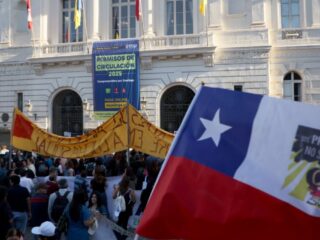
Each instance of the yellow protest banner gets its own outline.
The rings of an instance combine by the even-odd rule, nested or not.
[[[124,107],[111,118],[97,128],[83,135],[75,137],[64,137],[49,133],[38,127],[21,112],[15,108],[12,128],[11,143],[14,147],[22,150],[35,152],[45,156],[51,156],[67,158],[87,158],[101,156],[131,148],[157,157],[164,158],[168,150],[173,139],[174,135],[156,127],[145,119],[142,116],[133,106],[129,105]]]

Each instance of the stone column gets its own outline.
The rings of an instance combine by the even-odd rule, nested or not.
[[[0,46],[4,44],[9,45],[10,43],[10,27],[11,21],[10,23],[11,16],[10,18],[11,8],[11,0],[0,0],[0,13],[1,17],[0,26]]]
[[[84,13],[84,39],[88,39],[88,41],[93,41],[100,40],[100,34],[99,23],[100,11],[99,13],[100,5],[100,0],[88,0],[83,4],[85,4]]]
[[[320,27],[320,0],[312,0],[312,27]]]
[[[149,0],[145,1],[141,1],[142,15],[143,15],[142,18],[143,24],[142,24],[142,21],[140,24],[140,28],[142,28],[142,25],[143,25],[144,30],[145,31],[141,32],[141,36],[144,32],[145,35],[149,37],[153,37],[155,35],[154,32],[153,10],[153,0]]]

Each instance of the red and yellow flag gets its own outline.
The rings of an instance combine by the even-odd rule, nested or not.
[[[127,110],[126,107],[123,108],[111,118],[97,128],[83,135],[75,137],[64,137],[49,133],[37,126],[22,113],[17,109],[15,109],[12,127],[11,144],[18,149],[35,152],[45,156],[51,156],[67,158],[88,158],[100,156],[124,150],[130,148],[152,155],[156,157],[164,158],[168,151],[174,136],[174,135],[158,128],[148,121],[133,107],[129,105]],[[127,111],[129,114],[128,118]]]

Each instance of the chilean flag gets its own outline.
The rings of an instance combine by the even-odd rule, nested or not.
[[[31,0],[26,0],[27,14],[27,19],[28,25],[27,23],[28,29],[32,29],[32,22],[31,7]]]
[[[196,95],[182,123],[164,163],[155,186],[137,230],[138,235],[153,239],[268,239],[314,239],[319,236],[320,222],[320,187],[320,111],[320,107],[258,95],[213,88],[203,86]]]
[[[141,14],[140,4],[141,6],[140,0],[136,0],[135,11],[136,20],[139,21],[141,17],[142,13]]]

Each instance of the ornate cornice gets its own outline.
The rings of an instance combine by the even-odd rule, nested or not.
[[[12,75],[12,74],[16,75],[29,74],[33,73],[32,69],[31,64],[27,63],[2,63],[4,64],[0,64],[0,75]]]

